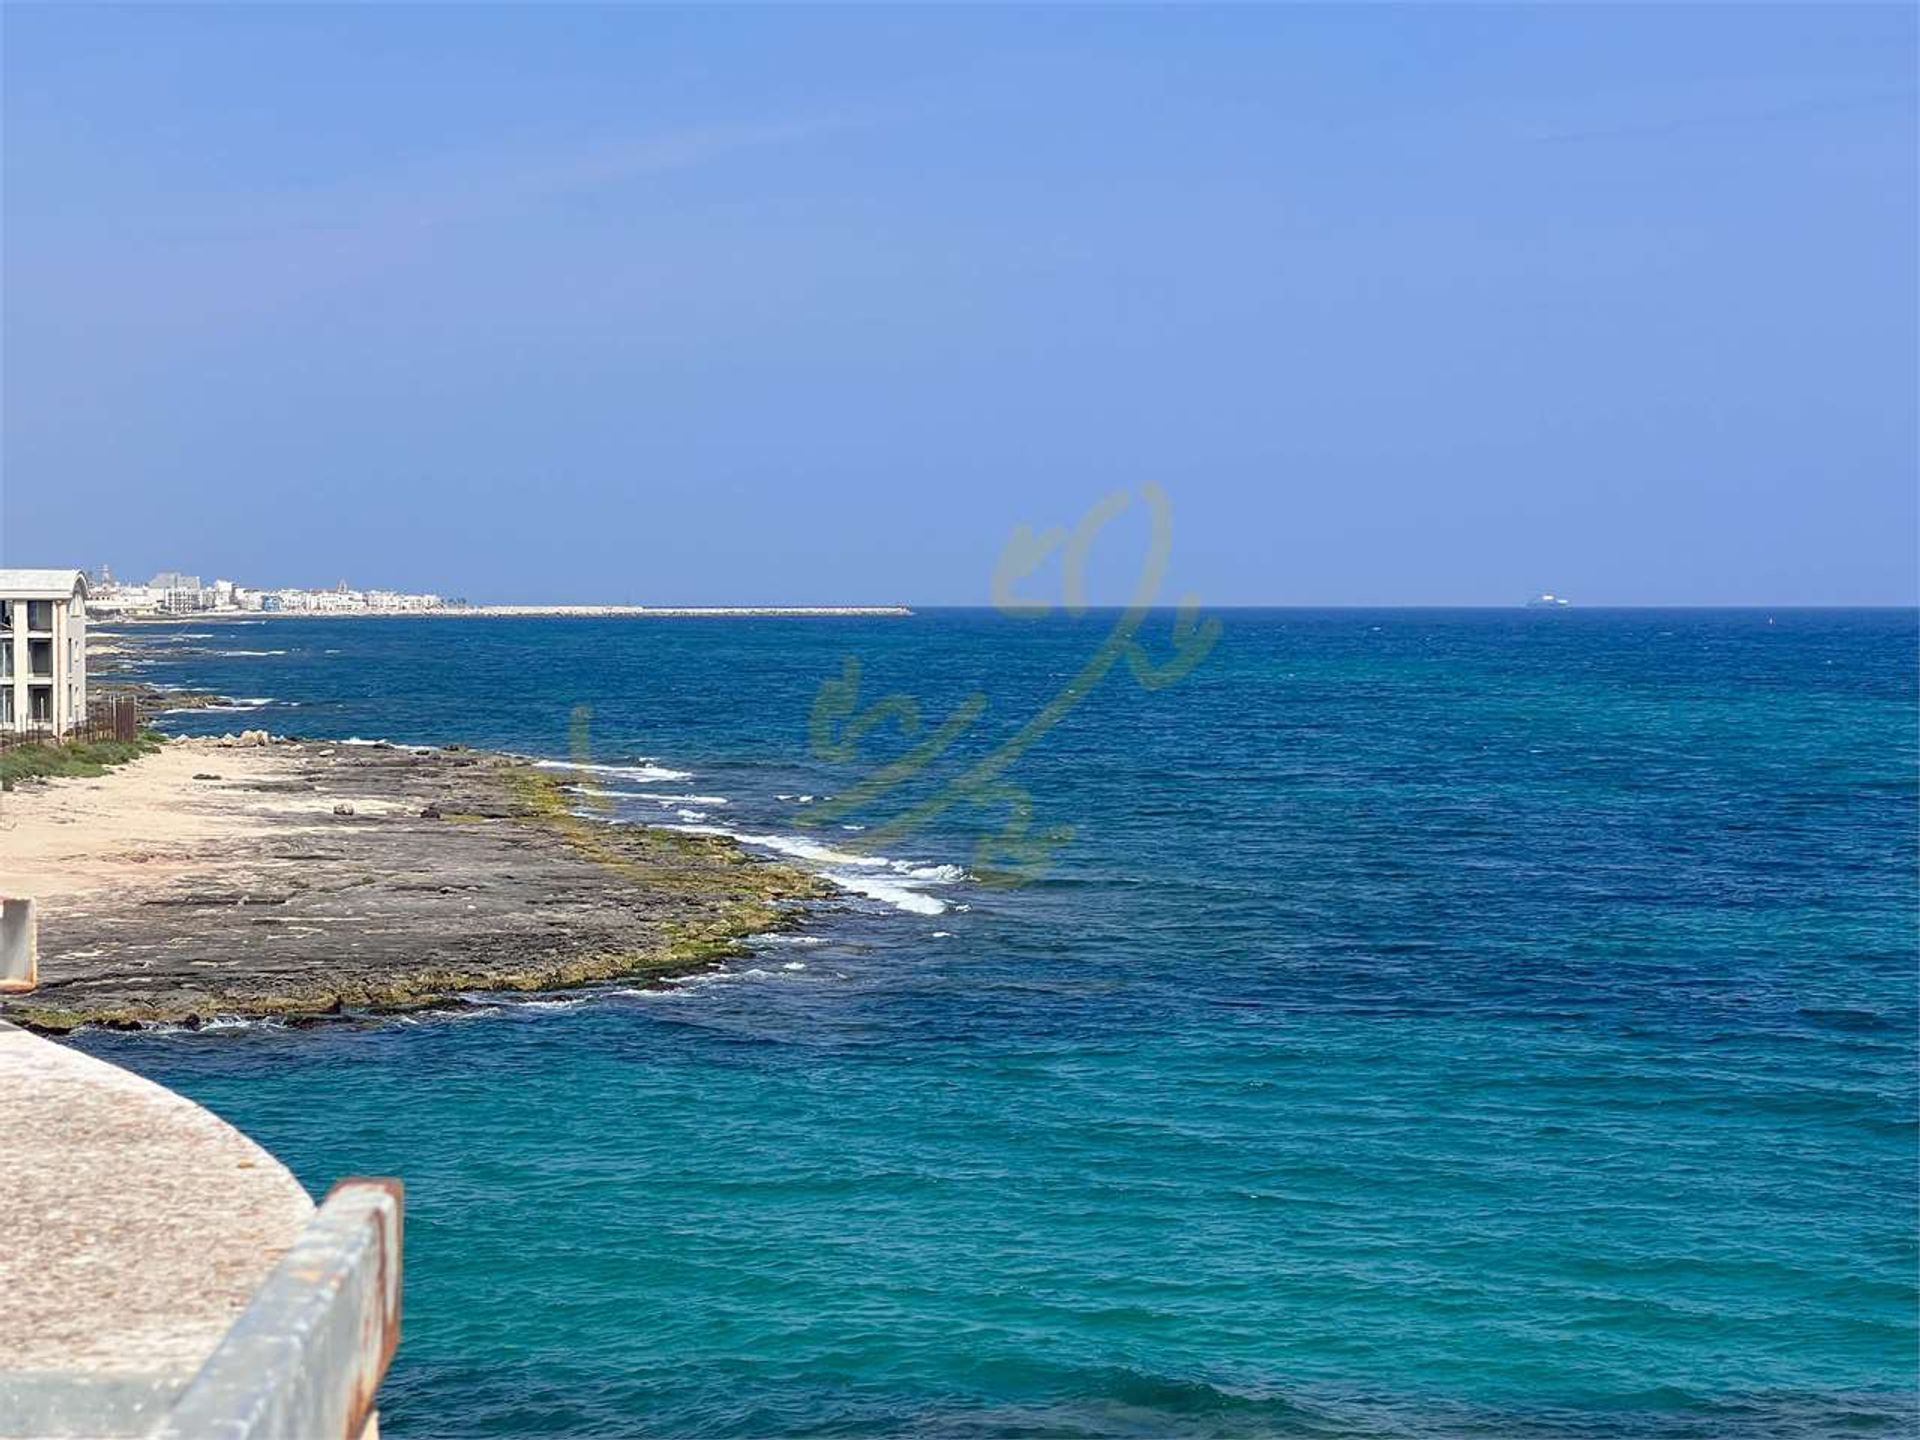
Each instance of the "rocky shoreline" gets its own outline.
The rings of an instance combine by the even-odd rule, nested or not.
[[[0,1017],[43,1032],[167,1022],[195,1025],[218,1016],[279,1016],[293,1023],[458,1003],[465,991],[540,991],[616,979],[654,980],[711,966],[753,934],[793,925],[829,887],[811,873],[753,856],[731,841],[587,819],[571,775],[486,751],[268,740],[261,732],[248,741],[180,740],[99,780],[50,782],[6,799],[0,891],[40,897],[40,987],[0,1005]]]

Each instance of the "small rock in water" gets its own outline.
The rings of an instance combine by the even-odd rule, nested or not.
[[[197,781],[218,780],[222,778],[219,774],[211,772],[197,772],[191,777]]]
[[[420,818],[436,820],[442,818],[442,813],[437,804],[429,803],[420,812]]]
[[[354,807],[348,803],[342,802],[336,804],[333,808],[333,813],[337,816],[351,816],[355,814]]]

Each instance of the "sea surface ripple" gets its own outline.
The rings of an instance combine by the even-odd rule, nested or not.
[[[722,970],[654,990],[624,987],[306,1032],[240,1025],[197,1034],[84,1035],[76,1042],[192,1094],[270,1146],[316,1191],[343,1173],[397,1173],[408,1183],[406,1338],[382,1402],[389,1436],[1902,1437],[1916,1433],[1916,626],[1913,612],[1268,612],[1229,612],[1219,649],[1186,681],[1148,693],[1117,672],[1014,767],[1042,824],[1074,832],[1034,884],[986,885],[972,845],[994,816],[964,806],[874,852],[860,844],[905,802],[804,824],[866,771],[808,753],[815,690],[860,656],[864,702],[911,693],[931,726],[977,691],[986,715],[914,798],[1035,714],[1098,645],[1113,616],[1021,622],[972,611],[883,620],[204,621],[142,662],[148,678],[241,696],[249,712],[169,715],[169,727],[492,745],[565,760],[574,705],[586,705],[598,781],[582,807],[606,821],[721,828],[834,876],[842,897]]]

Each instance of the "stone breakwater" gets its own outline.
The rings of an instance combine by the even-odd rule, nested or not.
[[[816,876],[750,855],[728,839],[612,825],[576,816],[567,777],[497,753],[303,741],[240,744],[184,740],[99,779],[52,782],[5,796],[0,808],[0,892],[36,896],[40,912],[40,988],[0,1006],[0,1018],[52,1033],[87,1024],[197,1023],[218,1016],[317,1017],[433,1006],[477,990],[543,990],[625,977],[656,978],[706,967],[737,948],[746,935],[798,923],[802,902],[828,893]]]

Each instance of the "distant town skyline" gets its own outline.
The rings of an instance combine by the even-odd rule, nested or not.
[[[133,579],[106,563],[82,568],[94,598],[191,590],[202,592],[199,601],[179,607],[182,614],[203,610],[280,610],[333,608],[315,604],[258,604],[260,596],[352,597],[362,604],[343,608],[427,610],[447,608],[501,609],[522,605],[537,608],[675,608],[736,609],[720,601],[682,602],[650,596],[622,598],[586,595],[572,601],[545,599],[526,601],[502,595],[471,598],[466,595],[413,590],[399,584],[362,584],[345,577],[323,584],[298,584],[204,576],[182,571],[155,570],[145,580]],[[1456,609],[1602,609],[1664,608],[1660,602],[1575,605],[1574,597],[1543,590],[1493,602],[1458,602]],[[1862,602],[1851,606],[1677,605],[1672,608],[1908,608],[1902,601],[1880,605]],[[1308,602],[1228,602],[1208,609],[1317,608]],[[1451,607],[1417,602],[1371,604],[1359,603],[1326,606],[1332,609],[1411,609]],[[847,608],[875,610],[899,609],[897,604],[883,601],[866,604],[846,602]],[[1161,595],[1152,602],[1155,609],[1172,608],[1177,602]],[[989,608],[985,602],[921,608]],[[149,607],[123,604],[106,608],[135,611]],[[830,601],[796,608],[838,608]],[[1118,602],[1095,602],[1097,608],[1117,608]],[[247,597],[243,603],[234,604],[236,594]],[[746,608],[769,608],[758,604]]]
[[[11,7],[5,49],[5,372],[0,564],[171,567],[290,585],[356,583],[506,602],[987,604],[993,563],[1015,525],[1067,526],[1103,493],[1159,483],[1176,520],[1166,590],[1213,604],[1516,604],[1550,589],[1578,604],[1905,604],[1920,602],[1915,13],[1910,7],[844,9],[184,7]],[[1141,536],[1128,516],[1088,575],[1095,602],[1121,602]]]
[[[273,585],[218,577],[209,582],[199,575],[175,570],[154,572],[146,581],[132,581],[113,574],[106,563],[88,573],[87,609],[97,615],[142,616],[162,614],[313,612],[356,610],[391,612],[430,611],[464,603],[463,599],[429,592],[410,592],[398,587],[352,587],[343,579],[328,587]]]

